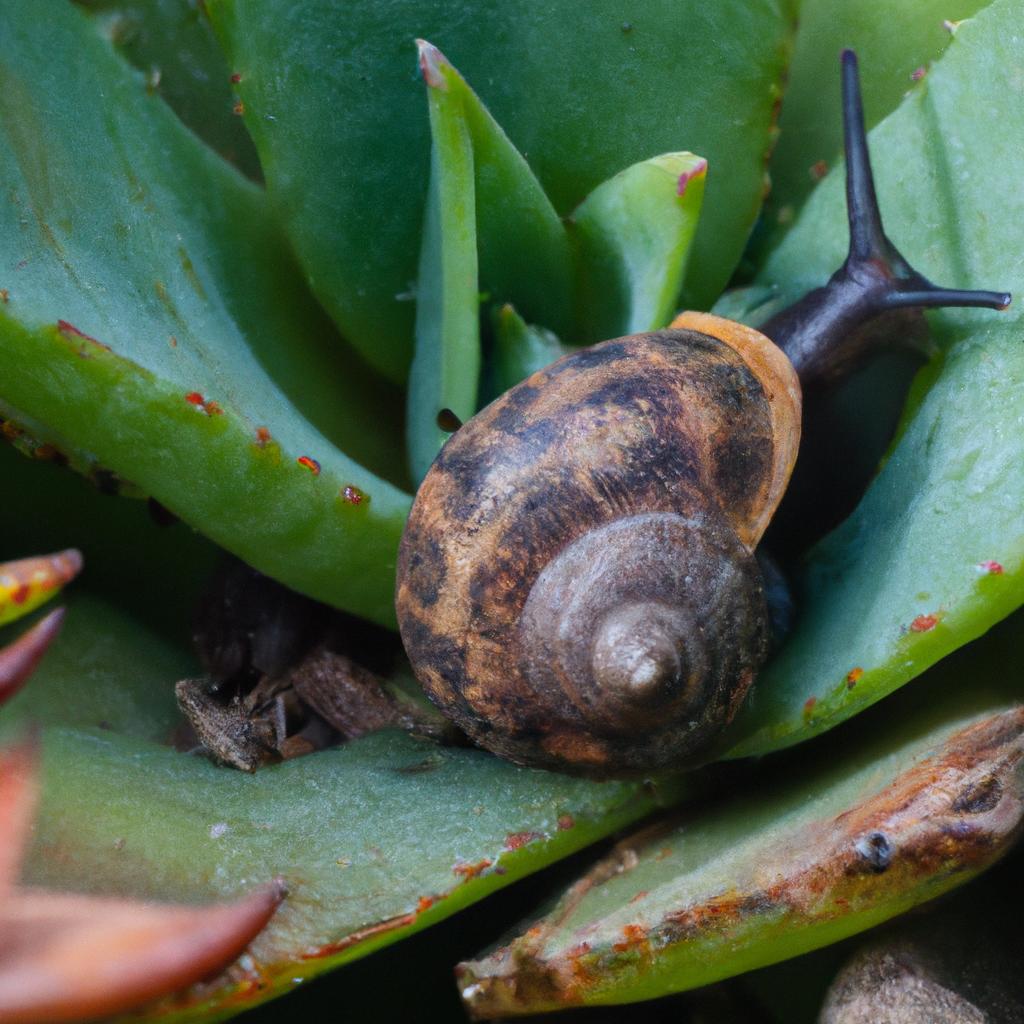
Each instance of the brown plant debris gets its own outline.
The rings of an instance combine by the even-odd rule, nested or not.
[[[302,755],[382,729],[395,728],[445,741],[453,741],[456,732],[402,671],[401,654],[393,634],[371,627],[295,593],[234,559],[217,574],[201,605],[195,638],[208,678],[180,680],[175,695],[192,731],[177,738],[179,747],[199,745],[220,762],[251,772],[268,763]]]

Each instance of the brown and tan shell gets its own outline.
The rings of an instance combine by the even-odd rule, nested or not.
[[[786,487],[799,444],[800,388],[790,363],[763,334],[707,314],[683,314],[670,329],[616,339],[572,353],[519,384],[463,425],[446,444],[420,487],[399,553],[396,605],[402,637],[418,678],[432,699],[479,744],[516,762],[598,776],[633,773],[697,761],[735,713],[767,651],[768,625],[760,573],[752,553]]]

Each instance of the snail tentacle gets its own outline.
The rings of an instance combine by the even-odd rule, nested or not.
[[[825,286],[816,289],[768,321],[762,329],[790,358],[804,387],[815,381],[836,379],[864,360],[879,337],[859,329],[883,313],[898,309],[940,307],[980,307],[1004,310],[1010,305],[1011,295],[1007,292],[953,289],[936,286],[912,267],[886,235],[878,203],[867,142],[856,55],[847,49],[841,57],[847,209],[850,239],[847,258]]]

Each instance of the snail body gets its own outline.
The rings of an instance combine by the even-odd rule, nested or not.
[[[774,344],[758,332],[708,314],[688,314],[671,329],[616,339],[565,356],[500,397],[452,436],[422,484],[400,549],[397,605],[405,647],[428,694],[477,741],[512,760],[597,774],[663,767],[706,747],[729,719],[768,652],[768,613],[754,550],[782,495],[798,451],[801,388],[790,362]]]
[[[684,313],[665,330],[615,339],[571,353],[517,385],[455,431],[419,487],[399,550],[396,609],[406,651],[426,693],[478,744],[520,763],[601,777],[691,765],[706,758],[746,695],[768,652],[770,631],[764,584],[754,551],[785,491],[799,448],[802,391],[859,364],[883,335],[859,329],[890,311],[949,305],[1006,308],[1009,294],[937,288],[910,266],[884,234],[871,175],[854,55],[846,50],[842,64],[850,244],[848,258],[830,280],[764,324],[761,332],[707,313]]]

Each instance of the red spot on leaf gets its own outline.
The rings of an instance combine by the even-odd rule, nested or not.
[[[629,924],[624,926],[622,930],[623,941],[613,944],[613,950],[619,952],[623,952],[646,941],[646,931],[642,926],[635,924]]]
[[[238,116],[244,115],[245,111],[244,105],[242,101],[237,101],[233,107],[233,113]]]
[[[912,72],[910,76],[913,81],[919,81],[925,78],[927,74],[927,68],[923,66],[919,66]]]
[[[272,438],[270,430],[266,426],[261,426],[256,429],[256,443],[260,448],[264,447],[271,442]]]
[[[567,830],[571,829],[575,826],[575,822],[573,816],[569,814],[562,814],[557,821],[558,830]]]
[[[30,592],[30,586],[26,583],[20,583],[11,593],[10,597],[15,604],[20,605],[26,601]]]
[[[990,575],[1002,575],[1004,572],[1004,568],[1002,564],[997,561],[991,560],[980,563],[979,568]]]
[[[813,181],[817,182],[824,178],[828,171],[828,163],[824,160],[817,160],[809,169],[809,174]]]
[[[58,320],[58,328],[61,333],[67,336],[71,336],[78,337],[93,341],[97,340],[86,334],[70,323],[64,320]]]
[[[307,456],[301,456],[297,458],[297,463],[307,469],[315,476],[320,476],[321,468],[319,462],[312,458]]]
[[[186,394],[185,399],[188,403],[192,405],[209,416],[222,415],[224,410],[218,402],[205,399],[201,393],[194,391]]]
[[[935,628],[939,620],[935,614],[918,615],[912,622],[910,626],[911,631],[917,633],[922,633],[927,632]]]
[[[467,881],[478,876],[484,872],[492,863],[491,859],[485,858],[474,864],[468,864],[464,863],[456,864],[453,868],[453,873],[461,877]]]
[[[812,714],[817,702],[817,698],[814,696],[810,696],[805,702],[803,706],[803,714],[808,717]]]
[[[359,488],[352,485],[347,485],[341,490],[341,495],[344,500],[354,505],[360,505],[364,501],[366,496]]]
[[[635,894],[629,901],[630,905],[636,903],[645,898],[648,894],[648,890],[641,890]]]
[[[848,689],[853,689],[864,674],[863,668],[859,667],[855,667],[846,675],[846,682]]]
[[[516,850],[536,840],[543,838],[542,834],[534,831],[523,831],[510,834],[505,838],[505,848],[509,850]]]
[[[61,319],[57,324],[59,332],[65,337],[71,339],[81,339],[87,341],[100,348],[110,351],[109,346],[82,331],[69,322]],[[80,355],[85,353],[79,352]]]
[[[0,291],[0,300],[5,304],[9,302],[9,290],[3,287]]]
[[[421,913],[433,906],[436,901],[434,897],[428,896],[424,896],[419,899],[417,903],[417,913]]]
[[[236,72],[230,76],[230,82],[233,84],[239,84],[242,80],[242,76],[240,73]]]
[[[574,959],[591,951],[591,945],[587,942],[582,942],[567,950],[565,956],[570,959]]]

